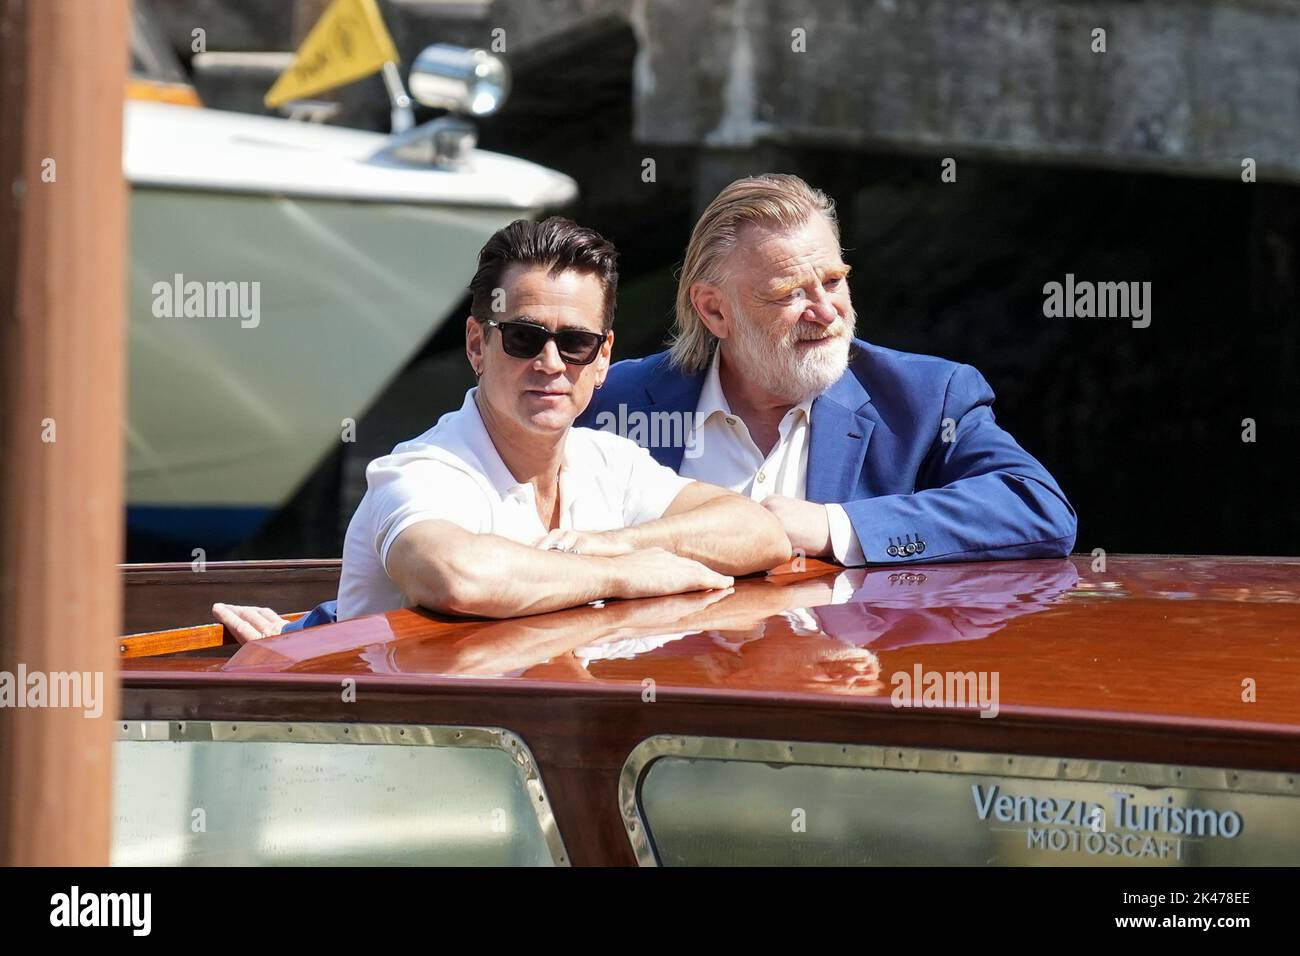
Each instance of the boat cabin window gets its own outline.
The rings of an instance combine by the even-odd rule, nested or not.
[[[524,742],[509,732],[489,728],[313,723],[173,723],[136,721],[119,723],[116,754],[113,865],[553,865],[567,863],[549,808],[549,801]]]

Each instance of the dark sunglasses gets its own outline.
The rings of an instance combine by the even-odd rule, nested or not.
[[[549,340],[555,339],[560,358],[568,364],[579,365],[590,365],[597,357],[608,334],[569,329],[553,332],[543,327],[529,323],[512,321],[500,322],[489,318],[483,324],[500,329],[503,350],[507,355],[522,359],[533,359],[541,353]]]

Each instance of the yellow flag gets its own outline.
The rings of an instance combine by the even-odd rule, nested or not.
[[[304,98],[373,74],[386,62],[398,60],[398,54],[374,0],[335,0],[324,12],[298,50],[293,64],[280,76],[264,98],[265,106],[273,108],[291,100]]]

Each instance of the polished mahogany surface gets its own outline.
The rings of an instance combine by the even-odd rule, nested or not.
[[[932,672],[996,672],[999,714],[1070,716],[1083,720],[1162,721],[1300,735],[1300,559],[1110,556],[1104,570],[1094,570],[1092,558],[846,569],[810,562],[808,569],[739,581],[733,590],[606,604],[505,621],[451,619],[406,609],[234,648],[215,626],[160,635],[123,639],[122,675],[128,687],[168,677],[317,679],[355,677],[358,683],[543,687],[577,694],[604,691],[641,695],[653,684],[654,695],[694,695],[720,700],[816,701],[872,710],[893,708],[891,694],[903,679]],[[153,656],[169,647],[191,651],[186,656]]]
[[[282,608],[309,608],[336,596],[341,570],[340,560],[303,559],[283,561],[187,562],[122,565],[121,569],[123,589],[123,634],[133,635],[209,620],[212,603],[221,602]]]

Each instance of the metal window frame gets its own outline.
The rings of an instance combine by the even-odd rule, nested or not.
[[[1300,775],[1284,772],[1243,770],[1153,763],[1071,759],[1058,757],[900,747],[656,734],[640,742],[628,755],[619,777],[619,808],[625,831],[640,866],[659,866],[659,859],[641,807],[641,786],[650,767],[662,757],[756,763],[990,775],[1023,779],[1178,788],[1264,795],[1300,796]]]
[[[523,778],[526,793],[555,866],[570,866],[569,857],[552,811],[550,800],[531,750],[520,736],[504,728],[472,726],[322,722],[230,721],[171,721],[119,720],[116,724],[116,742],[257,742],[441,747],[501,750],[508,755]]]

